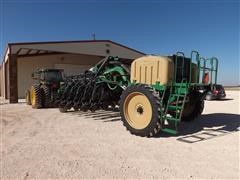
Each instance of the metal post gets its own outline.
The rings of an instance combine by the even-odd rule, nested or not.
[[[184,64],[185,56],[183,52],[177,52],[176,55],[176,62],[177,60],[178,55],[181,55],[182,57],[182,66],[181,73],[182,71],[182,76],[183,78]],[[176,71],[177,71],[177,67],[178,69],[177,65],[177,61],[176,64]],[[175,81],[176,79],[176,74],[175,75]],[[176,72],[174,72],[176,73],[178,73]]]
[[[202,80],[201,81],[203,84],[203,81],[206,69],[206,59],[202,57],[201,56],[200,60],[203,60],[203,67],[199,67],[201,68],[199,69],[203,69]],[[201,66],[201,64],[199,65]]]
[[[218,65],[218,59],[215,57],[213,57],[213,60],[215,60],[215,85],[217,83],[217,79]]]
[[[190,81],[191,84],[192,80],[191,82],[192,75],[192,67],[193,55],[195,52],[196,56],[196,60],[197,64],[199,61],[199,53],[196,51],[192,51],[191,54],[190,68],[190,75],[189,77]],[[197,78],[199,76],[198,73],[196,77]],[[198,82],[197,79],[196,80],[196,82]],[[199,68],[199,63],[198,66]],[[199,72],[199,69],[198,70]]]

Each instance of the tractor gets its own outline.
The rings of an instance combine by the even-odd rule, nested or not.
[[[123,124],[130,133],[139,136],[146,137],[150,137],[155,135],[161,131],[173,134],[178,134],[178,126],[181,121],[190,121],[196,119],[203,112],[204,106],[204,100],[207,93],[212,89],[213,83],[213,79],[217,80],[217,73],[218,59],[214,57],[207,59],[201,57],[197,51],[192,51],[190,57],[186,57],[181,51],[173,55],[167,56],[147,55],[134,60],[128,60],[115,57],[106,57],[93,67],[85,72],[69,79],[65,81],[63,85],[59,88],[59,93],[55,103],[59,105],[60,112],[65,112],[72,108],[76,111],[89,111],[94,112],[98,110],[119,110]],[[207,62],[210,62],[210,67],[207,66]]]
[[[63,80],[62,75],[62,70],[60,69],[36,69],[38,70],[33,73],[32,74],[32,78],[37,81],[34,85],[32,85],[30,89],[27,90],[25,96],[26,102],[28,105],[32,105],[32,107],[37,109],[40,108],[45,108],[54,107],[55,105],[55,100],[58,93],[58,90],[60,86],[60,84]]]

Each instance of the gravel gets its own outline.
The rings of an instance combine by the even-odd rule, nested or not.
[[[0,131],[1,135],[1,156],[0,160],[1,172],[1,179],[62,178],[71,178],[90,179],[94,178],[107,179],[119,178],[123,179],[156,178],[173,178],[186,179],[211,178],[224,179],[228,178],[235,179],[240,179],[239,158],[239,133],[240,115],[239,102],[240,96],[239,91],[227,91],[227,99],[219,101],[206,101],[203,115],[198,119],[192,122],[181,122],[179,129],[179,134],[175,136],[164,133],[160,133],[157,137],[151,138],[144,138],[131,135],[123,126],[118,112],[113,112],[99,111],[95,113],[85,112],[76,112],[60,113],[58,109],[33,109],[22,102],[15,104],[9,104],[2,100],[0,105],[1,113],[1,127]]]

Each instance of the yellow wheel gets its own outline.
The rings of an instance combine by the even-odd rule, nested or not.
[[[148,136],[146,137],[152,136],[158,133],[161,128],[160,119],[160,101],[158,93],[152,89],[152,88],[147,85],[139,84],[141,85],[133,85],[128,87],[123,93],[121,97],[120,104],[120,112],[121,118],[125,127],[130,131],[130,133],[140,136]]]
[[[131,126],[136,129],[142,129],[146,127],[150,123],[152,116],[152,109],[151,104],[149,100],[144,94],[137,92],[132,92],[134,93],[130,93],[126,98],[123,106],[124,113],[124,117],[125,115],[126,119]]]
[[[25,94],[25,98],[26,102],[27,105],[31,105],[31,98],[30,91],[28,89]]]
[[[42,95],[40,87],[37,85],[33,85],[31,88],[31,94],[30,92],[31,96],[30,95],[31,99],[31,103],[33,108],[41,108],[42,106]]]

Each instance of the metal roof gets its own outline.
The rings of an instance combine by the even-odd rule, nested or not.
[[[19,56],[27,56],[42,55],[60,53],[83,54],[89,55],[104,56],[110,55],[113,56],[118,56],[121,58],[135,59],[146,54],[144,53],[128,47],[124,45],[108,40],[83,40],[81,41],[60,41],[38,42],[33,42],[13,43],[9,43],[4,58],[5,62],[6,60],[7,54],[16,54]]]

